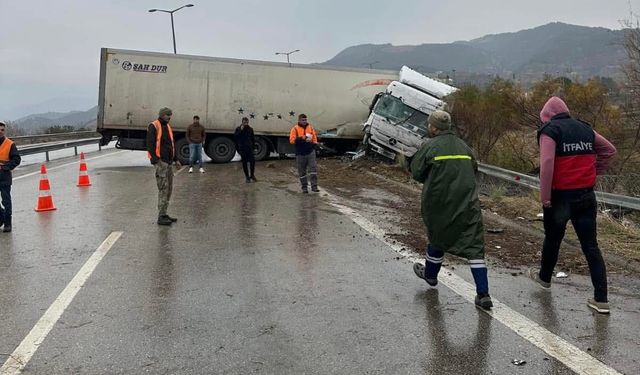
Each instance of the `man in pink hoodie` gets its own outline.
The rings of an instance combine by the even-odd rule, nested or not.
[[[606,169],[610,160],[618,152],[610,142],[593,130],[589,124],[571,117],[569,109],[562,99],[554,96],[547,101],[539,115],[543,124],[538,133],[540,152],[540,198],[543,206],[545,237],[542,250],[541,269],[529,269],[529,276],[545,289],[550,289],[553,270],[557,262],[559,249],[565,233],[567,222],[571,220],[588,264],[594,289],[594,298],[588,300],[588,306],[600,313],[609,313],[606,268],[598,245],[596,224],[597,204],[594,189],[597,175]]]

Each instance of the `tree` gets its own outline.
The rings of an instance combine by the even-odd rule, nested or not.
[[[630,10],[630,18],[622,23],[625,28],[625,35],[624,46],[627,54],[628,62],[623,68],[626,79],[624,87],[623,122],[624,135],[622,141],[618,146],[619,151],[621,151],[618,164],[620,173],[630,168],[630,172],[639,173],[638,162],[640,158],[640,47],[640,24],[637,17]]]
[[[453,122],[459,134],[478,154],[479,160],[487,160],[490,153],[502,136],[510,130],[516,129],[521,121],[521,114],[513,98],[521,96],[521,89],[512,82],[496,78],[486,89],[481,89],[476,86],[466,86],[454,93],[450,100],[453,104],[451,113]]]
[[[46,134],[51,134],[64,133],[73,132],[76,130],[75,127],[68,125],[56,125],[50,127],[46,129]]]

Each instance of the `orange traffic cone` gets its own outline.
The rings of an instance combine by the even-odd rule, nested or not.
[[[54,206],[52,197],[50,193],[50,186],[45,165],[43,163],[41,166],[41,177],[39,185],[39,194],[37,206],[34,211],[40,212],[47,211],[56,210],[56,207]]]
[[[79,176],[77,186],[80,187],[84,187],[91,186],[91,184],[89,176],[87,170],[87,166],[85,160],[84,154],[85,153],[81,152],[80,157],[80,161]]]

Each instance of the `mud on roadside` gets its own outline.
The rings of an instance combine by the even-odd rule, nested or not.
[[[339,197],[387,231],[391,239],[405,244],[417,253],[423,253],[427,242],[424,227],[420,213],[420,195],[421,185],[412,180],[408,172],[402,167],[368,159],[353,162],[347,158],[325,158],[319,162],[320,187]],[[542,221],[537,215],[541,211],[533,193],[526,193],[521,196],[509,196],[500,191],[496,193],[482,189],[481,202],[484,214],[486,251],[490,262],[502,267],[516,269],[518,273],[522,268],[538,265],[543,236]],[[640,229],[630,219],[618,220],[602,214],[599,218],[599,241],[610,272],[640,275]],[[588,269],[573,229],[567,229],[567,240],[563,245],[556,270],[571,273],[586,274]]]

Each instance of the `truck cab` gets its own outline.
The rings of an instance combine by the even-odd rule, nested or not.
[[[372,110],[364,126],[365,137],[364,142],[368,149],[393,160],[400,154],[407,158],[411,158],[418,150],[427,136],[427,121],[430,114],[439,109],[446,110],[446,104],[442,99],[456,90],[454,87],[438,82],[410,69],[405,66],[400,73],[400,79],[389,84],[384,93],[376,97],[375,102],[371,105]]]

